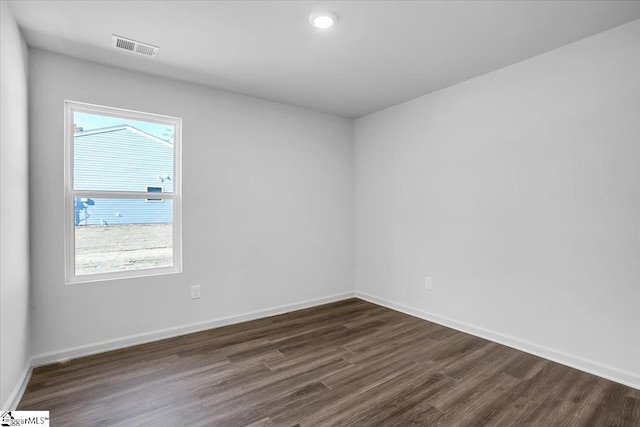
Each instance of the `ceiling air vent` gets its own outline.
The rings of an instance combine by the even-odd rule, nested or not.
[[[125,50],[134,53],[150,57],[155,57],[159,49],[159,47],[137,41],[113,34],[112,37],[112,46],[116,48]]]

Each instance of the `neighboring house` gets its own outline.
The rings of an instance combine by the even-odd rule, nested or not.
[[[138,191],[173,192],[173,144],[153,136],[128,125],[122,125],[92,130],[82,131],[74,133],[74,189],[79,190]],[[104,225],[172,222],[172,200],[152,199],[120,199],[84,198],[75,200],[75,225]]]

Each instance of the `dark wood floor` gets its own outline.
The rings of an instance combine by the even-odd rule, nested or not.
[[[73,360],[68,363],[36,368],[19,408],[23,410],[50,410],[53,426],[268,426],[422,425],[462,426],[511,425],[546,426],[640,426],[640,391],[506,347],[356,299],[352,299],[296,312]]]

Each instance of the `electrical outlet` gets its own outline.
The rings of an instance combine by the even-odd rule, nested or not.
[[[200,285],[192,285],[191,288],[191,298],[194,299],[199,299],[200,297]]]
[[[430,277],[425,277],[425,289],[430,290],[434,289],[433,288],[432,282],[432,278]]]

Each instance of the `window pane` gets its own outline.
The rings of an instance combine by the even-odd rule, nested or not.
[[[86,113],[74,112],[74,137],[73,144],[74,153],[73,190],[131,191],[144,192],[149,187],[161,187],[163,192],[173,192],[174,150],[174,137],[175,127],[172,125],[125,119]]]
[[[173,266],[173,200],[164,198],[164,203],[149,203],[143,199],[76,198],[74,205],[75,231],[75,275],[82,275],[167,267]]]

